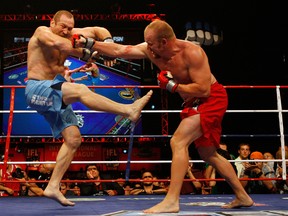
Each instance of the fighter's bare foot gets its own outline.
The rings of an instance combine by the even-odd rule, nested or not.
[[[254,203],[252,199],[250,199],[246,201],[241,201],[237,199],[233,200],[232,202],[225,204],[222,206],[221,207],[221,208],[228,209],[238,208],[245,207],[249,207],[253,206]]]
[[[145,105],[147,104],[151,97],[153,93],[153,92],[151,89],[147,94],[139,99],[138,99],[132,104],[130,105],[132,105],[132,109],[129,116],[128,117],[131,121],[136,122],[139,118],[141,114],[141,112]]]
[[[44,196],[48,198],[52,199],[59,203],[63,206],[73,206],[76,204],[72,202],[65,198],[65,196],[58,190],[55,191],[55,190],[50,189],[47,187],[44,192]]]
[[[147,214],[152,213],[178,213],[179,211],[179,204],[175,202],[173,203],[162,201],[162,202],[148,209],[142,211],[145,213],[149,213]]]

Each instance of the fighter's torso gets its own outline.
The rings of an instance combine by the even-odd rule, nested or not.
[[[28,44],[28,55],[27,59],[28,73],[28,78],[30,78],[42,80],[51,80],[58,74],[59,74],[63,73],[64,69],[64,62],[67,57],[68,56],[64,55],[58,50],[50,46],[48,46],[42,43],[37,39],[37,35],[34,34],[31,38]]]
[[[198,45],[182,43],[181,41],[180,49],[170,58],[168,59],[161,58],[163,57],[157,58],[153,57],[148,51],[148,55],[151,61],[158,67],[160,71],[164,70],[170,72],[175,82],[181,84],[197,83],[199,77],[207,76],[210,77],[210,83],[211,85],[216,82],[216,79],[212,73],[211,73],[207,57],[205,53],[203,53],[203,63],[199,64],[194,64],[194,60],[187,56],[187,52],[192,52],[196,49],[199,49]],[[190,100],[189,95],[179,93],[181,97],[182,97],[184,101]],[[196,60],[197,61],[200,59]]]

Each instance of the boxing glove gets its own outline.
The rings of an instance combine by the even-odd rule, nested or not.
[[[83,48],[83,55],[80,59],[87,62],[87,61],[91,59],[94,60],[94,56],[97,55],[98,52],[96,51],[92,52],[92,51],[86,48]]]
[[[95,40],[92,38],[87,38],[80,34],[74,34],[72,37],[71,43],[72,43],[73,48],[79,47],[78,46],[79,42],[83,48],[92,49],[93,45],[95,44]]]
[[[111,67],[116,63],[116,61],[115,57],[111,57],[103,55],[101,55],[102,60],[104,61],[104,65]],[[103,42],[114,43],[114,40],[110,37],[108,37],[104,39]]]
[[[104,39],[103,42],[112,42],[113,44],[114,40],[110,37],[108,37]]]
[[[161,71],[157,78],[158,78],[158,85],[159,85],[161,89],[165,89],[171,92],[172,93],[174,93],[178,86],[178,84],[173,81],[173,79],[168,76],[168,71]]]

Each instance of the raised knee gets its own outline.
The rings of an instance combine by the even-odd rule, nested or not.
[[[84,92],[90,89],[85,85],[83,84],[78,84],[77,87],[77,93],[78,91],[79,95],[83,95]]]

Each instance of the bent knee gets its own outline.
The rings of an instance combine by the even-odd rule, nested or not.
[[[87,92],[89,92],[89,88],[85,85],[83,84],[67,83],[68,82],[64,83],[62,88],[63,96],[63,100],[65,104],[70,104],[79,101],[82,96],[85,95],[86,95]]]
[[[179,151],[185,149],[190,145],[183,140],[180,140],[174,137],[173,136],[170,140],[170,144],[172,151]]]
[[[76,149],[81,145],[82,139],[81,135],[79,134],[80,135],[72,136],[71,136],[65,140],[65,143],[70,147],[74,149]]]

